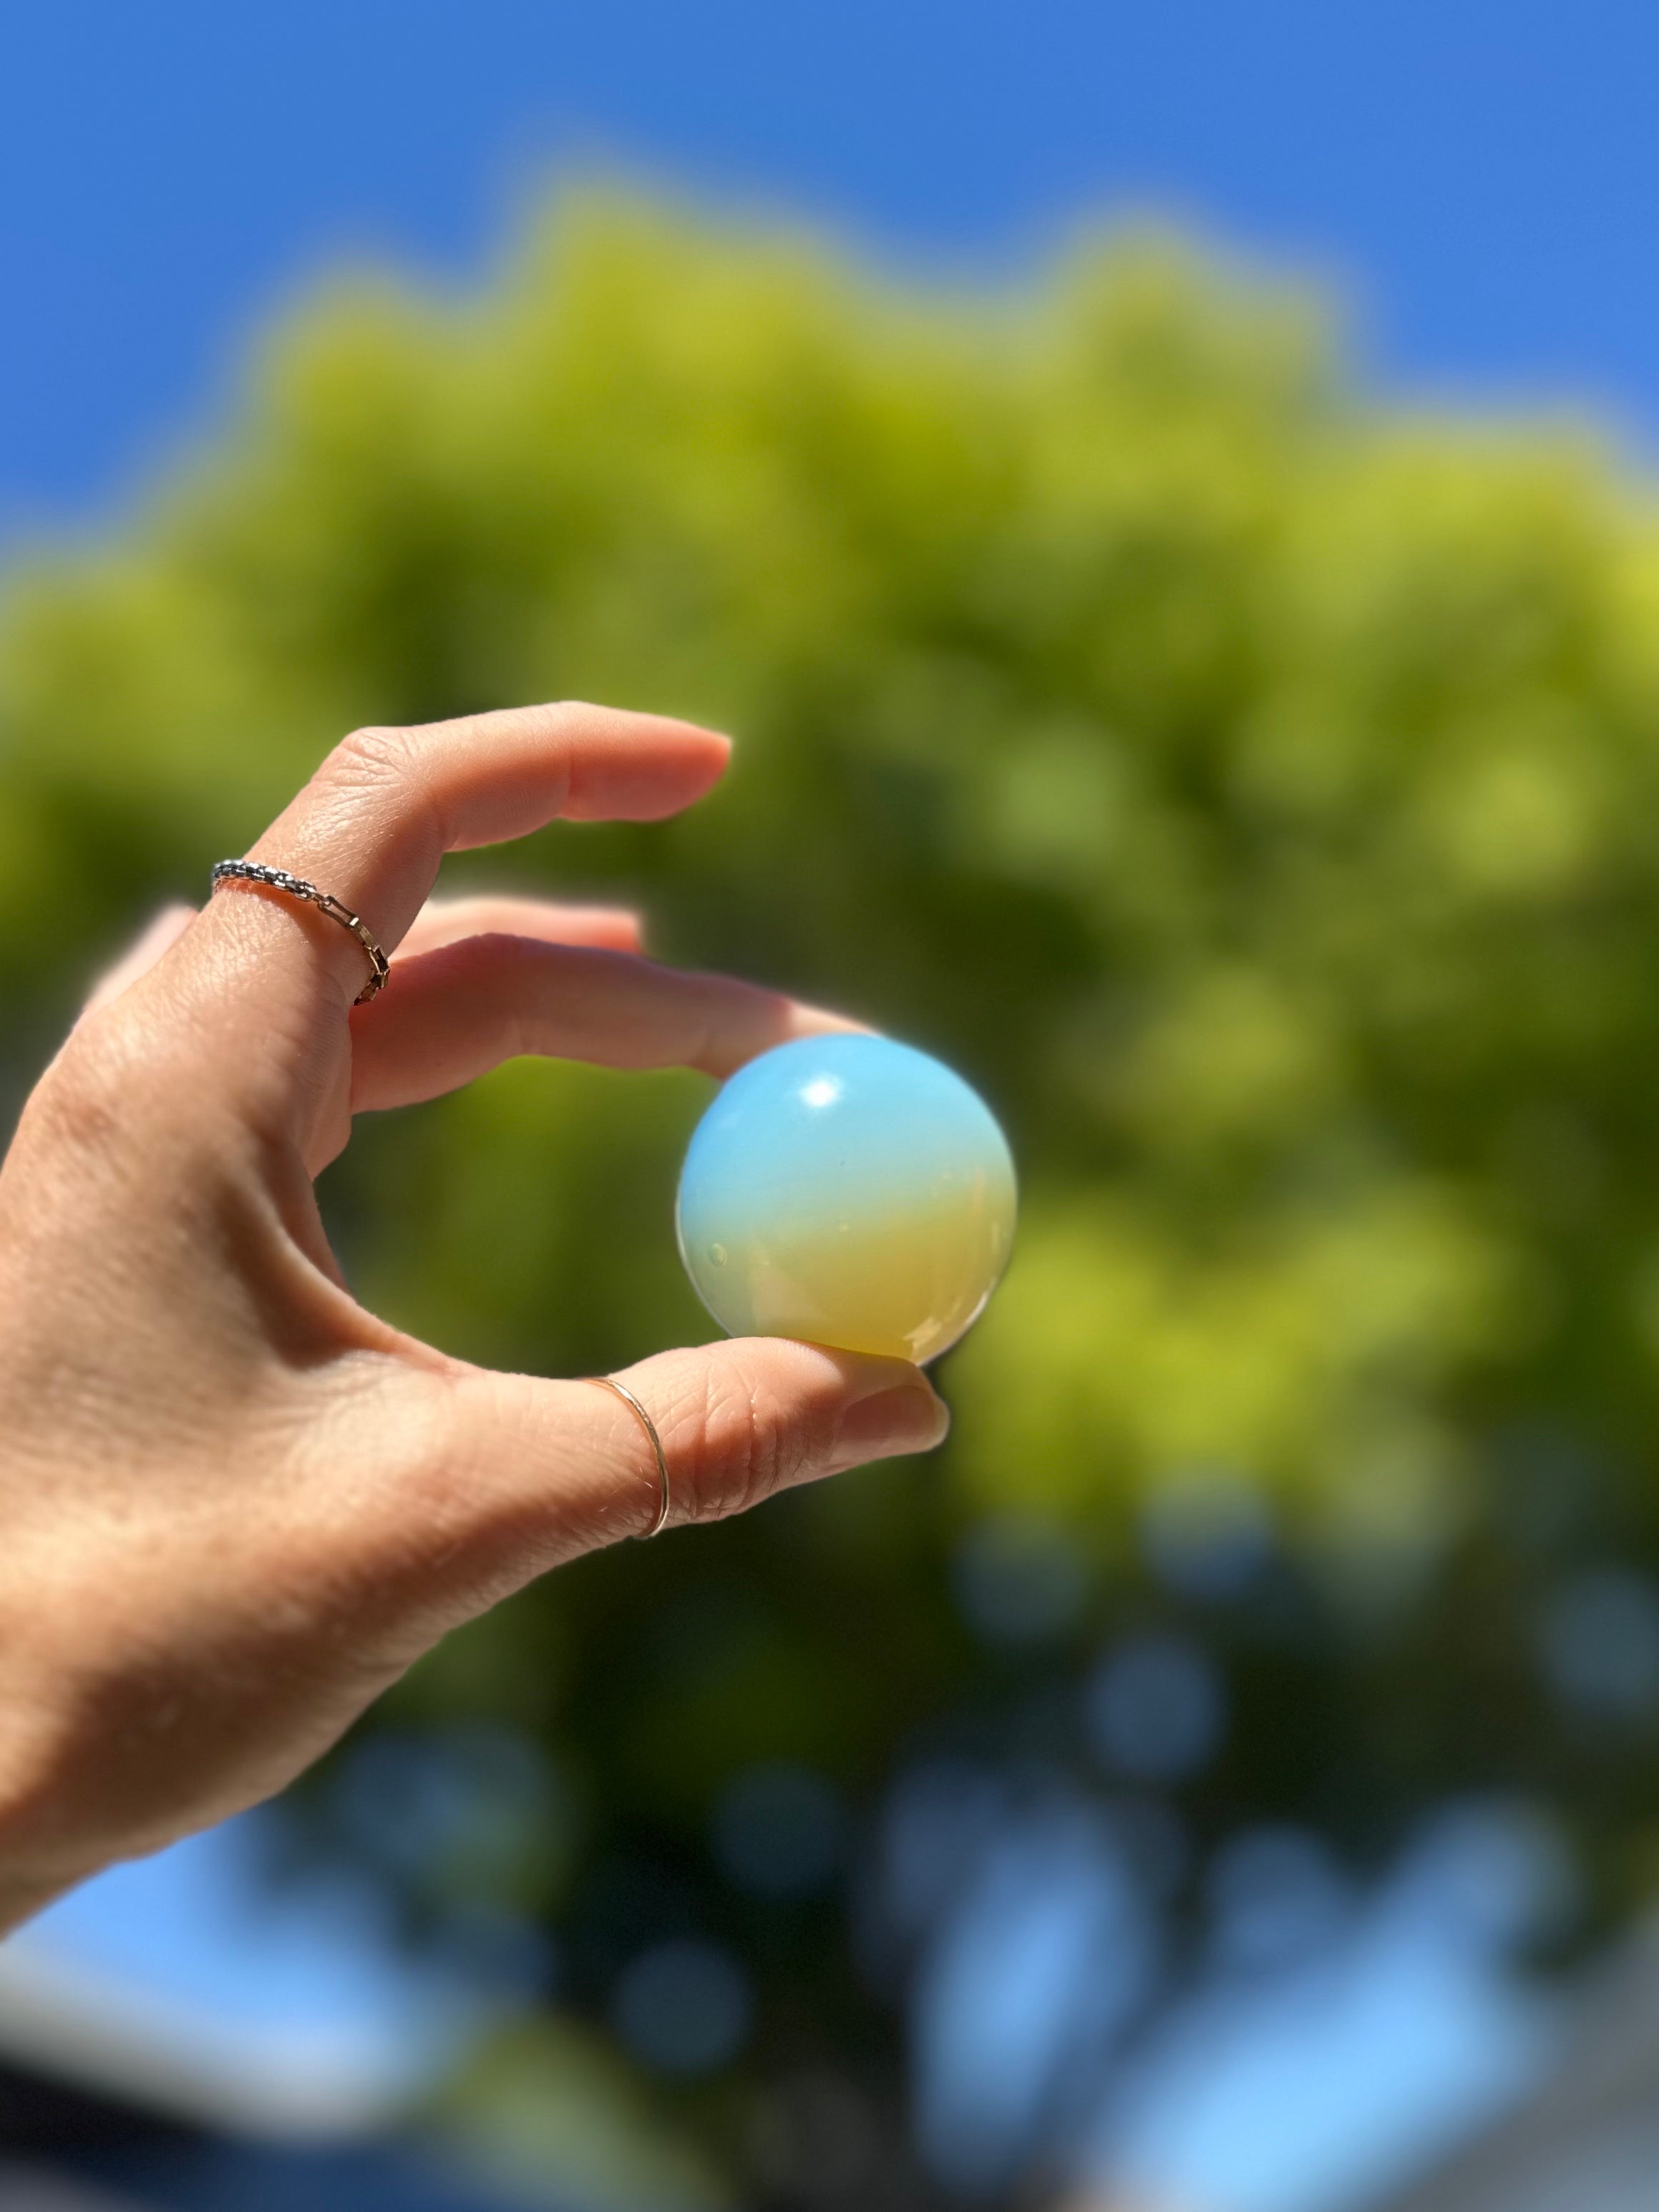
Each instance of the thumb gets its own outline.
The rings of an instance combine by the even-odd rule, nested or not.
[[[617,1373],[643,1409],[659,1438],[669,1486],[668,1527],[719,1519],[746,1510],[780,1491],[880,1458],[927,1451],[943,1441],[950,1413],[920,1370],[908,1363],[778,1339],[753,1338],[663,1353]],[[459,1382],[467,1462],[491,1476],[478,1506],[500,1509],[521,1544],[538,1521],[540,1540],[525,1547],[544,1555],[525,1561],[525,1580],[564,1557],[653,1528],[658,1516],[661,1480],[651,1438],[637,1412],[610,1389],[580,1382],[555,1382],[473,1370]]]

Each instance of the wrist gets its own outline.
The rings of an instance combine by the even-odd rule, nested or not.
[[[98,1869],[102,1861],[87,1852],[77,1858],[62,1834],[59,1819],[63,1756],[53,1746],[60,1734],[22,1685],[7,1680],[0,1689],[0,1938]]]

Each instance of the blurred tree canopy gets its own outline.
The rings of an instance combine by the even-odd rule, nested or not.
[[[731,968],[851,1008],[960,1066],[1004,1116],[1024,1176],[1022,1237],[1006,1287],[943,1376],[957,1432],[937,1463],[871,1471],[729,1527],[582,1563],[452,1641],[382,1708],[318,1804],[429,1905],[545,1916],[568,2011],[684,2087],[662,2094],[747,2202],[911,2203],[933,2185],[906,2149],[904,2030],[930,1929],[882,1889],[886,1812],[919,1760],[1034,1790],[1053,1777],[1183,1837],[1180,1870],[1149,1890],[1177,1948],[1203,1921],[1203,1867],[1241,1829],[1289,1824],[1363,1863],[1448,1791],[1498,1790],[1554,1808],[1595,1924],[1659,1881],[1659,519],[1586,434],[1415,418],[1358,398],[1316,308],[1159,243],[1081,251],[1028,296],[983,302],[884,289],[797,240],[726,236],[626,202],[567,202],[486,292],[459,303],[360,279],[325,291],[272,335],[230,420],[105,544],[15,562],[0,615],[0,959],[21,1086],[92,969],[162,896],[199,896],[210,861],[241,849],[342,731],[539,697],[588,696],[706,719],[740,740],[727,787],[672,825],[555,830],[448,877],[642,898],[662,957]],[[672,1184],[706,1085],[521,1062],[453,1100],[363,1126],[325,1197],[349,1273],[367,1301],[457,1353],[556,1372],[605,1369],[707,1329],[672,1253]],[[1101,1668],[1133,1640],[1212,1668],[1222,1718],[1185,1760],[1117,1727]],[[733,1956],[726,2039],[658,2049],[628,2026],[641,1959],[714,1996]],[[501,1818],[416,1850],[396,1750],[448,1744],[465,1795]],[[841,2095],[877,2145],[842,2189],[789,2142]],[[529,2112],[555,2059],[526,2046],[474,2090]],[[768,1883],[766,1851],[831,1830],[813,1876]]]

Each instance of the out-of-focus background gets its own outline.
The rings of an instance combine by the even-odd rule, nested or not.
[[[1657,21],[1633,6],[1209,4],[524,4],[57,5],[0,28],[0,979],[15,1103],[98,966],[164,897],[195,896],[346,727],[565,694],[687,713],[738,733],[729,785],[679,823],[551,831],[452,877],[641,898],[664,957],[731,967],[854,1009],[959,1066],[1005,1118],[1024,1178],[1020,1249],[998,1302],[939,1378],[957,1416],[946,1452],[781,1499],[743,1522],[582,1562],[449,1640],[289,1802],[88,1886],[0,1949],[0,2205],[15,2212],[1638,2212],[1659,2193],[1659,512],[1645,458],[1659,404]],[[672,1247],[673,1176],[706,1085],[520,1062],[454,1099],[362,1125],[324,1201],[362,1296],[459,1354],[550,1372],[604,1370],[705,1328]]]

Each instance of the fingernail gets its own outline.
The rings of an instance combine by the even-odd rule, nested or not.
[[[948,1407],[927,1387],[911,1383],[892,1388],[854,1403],[842,1413],[836,1431],[835,1455],[837,1462],[851,1465],[882,1457],[927,1450],[942,1441],[951,1425]]]

